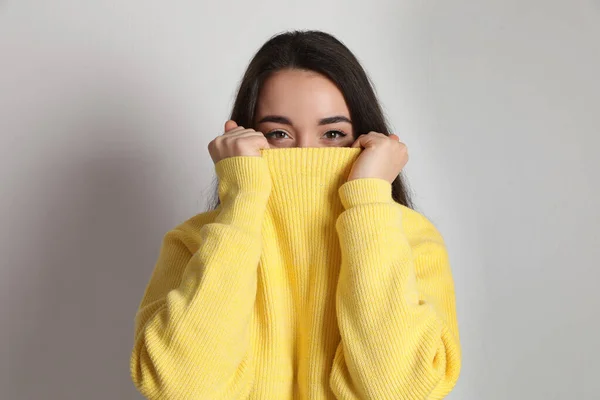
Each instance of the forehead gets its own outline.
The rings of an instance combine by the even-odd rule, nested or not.
[[[280,115],[295,119],[303,120],[308,119],[315,120],[333,115],[340,115],[349,116],[349,111],[342,93],[336,85],[326,77],[316,72],[294,69],[286,69],[273,74],[264,82],[259,96],[257,112],[259,116],[270,115]]]

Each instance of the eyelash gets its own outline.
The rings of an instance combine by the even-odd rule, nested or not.
[[[331,132],[335,132],[335,133],[339,134],[338,138],[342,138],[348,135],[339,130],[330,130],[325,133],[326,134],[327,134]],[[286,134],[287,136],[287,134],[285,131],[278,129],[274,130],[273,130],[265,134],[265,138],[266,136],[268,139],[269,135],[270,135],[276,132],[282,132]],[[278,140],[282,138],[280,138],[275,138],[275,140]]]

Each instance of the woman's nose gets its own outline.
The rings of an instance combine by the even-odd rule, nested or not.
[[[319,144],[317,140],[315,140],[314,135],[304,135],[300,134],[296,142],[296,147],[319,147]]]

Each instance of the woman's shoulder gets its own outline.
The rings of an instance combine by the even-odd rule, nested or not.
[[[403,227],[409,238],[410,239],[421,241],[423,240],[432,241],[436,241],[443,245],[445,243],[441,233],[432,220],[423,213],[400,204],[402,211],[402,221]]]
[[[211,210],[209,211],[201,212],[189,218],[178,225],[174,228],[187,232],[197,234],[203,226],[214,221],[220,210]]]
[[[183,242],[192,254],[197,250],[200,244],[200,234],[201,228],[205,225],[213,222],[219,211],[217,210],[212,210],[199,213],[176,225],[165,234],[165,240],[169,239]]]

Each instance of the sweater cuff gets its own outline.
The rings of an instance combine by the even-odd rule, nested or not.
[[[394,202],[392,196],[391,183],[381,178],[358,178],[346,182],[338,188],[338,192],[341,202],[345,209],[347,209],[361,204],[378,203],[390,203]]]
[[[234,225],[253,232],[258,232],[261,226],[264,212],[271,192],[272,184],[271,178],[266,160],[258,156],[235,156],[222,159],[215,164],[215,170],[219,180],[218,193],[221,203],[220,207],[221,211],[216,218],[216,222]]]
[[[224,158],[215,164],[215,171],[220,182],[220,195],[231,189],[238,191],[245,191],[260,193],[269,194],[271,190],[271,179],[267,164],[263,157],[255,156],[236,156]]]

